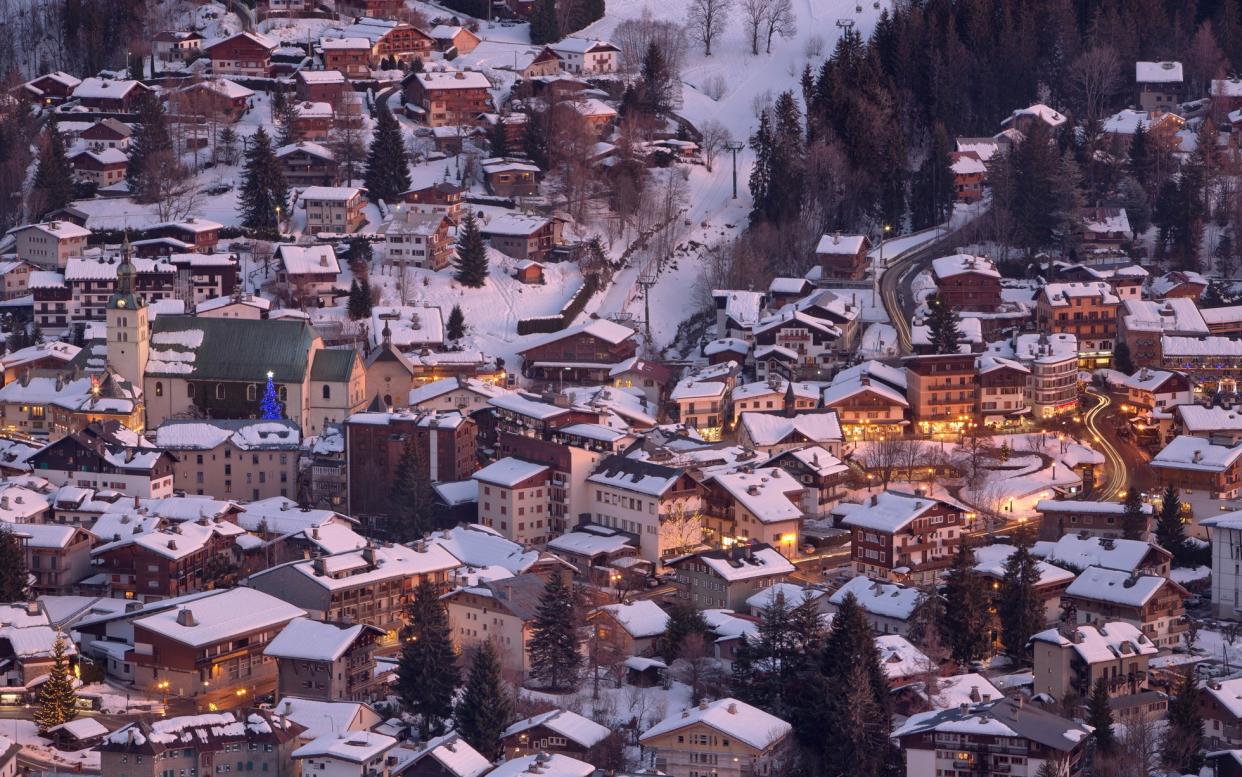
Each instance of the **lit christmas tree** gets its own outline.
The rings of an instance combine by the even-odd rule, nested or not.
[[[75,679],[68,665],[67,644],[62,634],[58,632],[52,649],[53,663],[48,674],[39,688],[37,700],[38,707],[32,714],[40,733],[73,719],[77,713],[76,695],[74,690]]]
[[[282,408],[277,395],[276,389],[273,383],[273,374],[270,370],[267,374],[267,382],[265,392],[261,401],[261,418],[264,420],[277,420],[281,419],[283,415]]]

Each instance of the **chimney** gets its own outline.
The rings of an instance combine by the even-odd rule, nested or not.
[[[978,686],[977,685],[971,686],[969,696],[972,702],[979,702],[982,698],[979,692]]]
[[[737,706],[735,702],[730,702],[727,706],[727,712],[730,714],[737,715]]]
[[[315,558],[312,562],[312,571],[315,576],[326,576],[326,566],[324,560],[321,558]]]
[[[189,608],[183,608],[178,611],[176,618],[176,623],[181,626],[188,627],[193,627],[197,625],[197,622],[194,617],[192,610]]]
[[[959,704],[959,714],[965,715],[969,713],[970,708],[970,704],[967,702],[963,702]]]
[[[870,501],[870,506],[878,506],[878,494],[872,494]]]
[[[175,539],[171,539],[167,541],[167,546],[169,550],[176,550],[177,548]]]

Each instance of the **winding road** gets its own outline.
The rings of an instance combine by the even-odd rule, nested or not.
[[[1085,393],[1097,400],[1096,404],[1084,414],[1083,419],[1094,447],[1102,452],[1106,459],[1107,478],[1099,481],[1093,495],[1094,501],[1116,501],[1126,489],[1130,479],[1127,462],[1110,438],[1111,430],[1099,425],[1102,415],[1113,402],[1109,397],[1089,388]]]

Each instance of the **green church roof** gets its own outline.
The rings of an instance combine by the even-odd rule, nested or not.
[[[303,320],[257,320],[169,315],[161,315],[151,323],[150,353],[146,375],[202,380],[265,382],[269,371],[277,383],[301,383],[307,374],[311,349],[317,337],[311,326]]]

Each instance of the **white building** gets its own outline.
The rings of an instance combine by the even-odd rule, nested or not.
[[[479,470],[471,476],[478,484],[478,520],[483,526],[496,530],[507,539],[526,545],[546,543],[550,536],[552,518],[548,506],[551,482],[551,469],[546,466],[507,456]]]
[[[1235,511],[1206,518],[1199,523],[1208,529],[1212,550],[1212,611],[1216,618],[1237,619],[1242,611],[1242,511]]]
[[[389,772],[387,754],[398,742],[395,738],[370,731],[345,731],[325,734],[293,751],[292,756],[306,774],[313,774],[317,777],[387,777]]]
[[[620,49],[614,45],[605,41],[568,37],[550,45],[551,50],[562,58],[561,66],[565,71],[575,74],[600,74],[617,72],[620,53]]]

